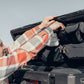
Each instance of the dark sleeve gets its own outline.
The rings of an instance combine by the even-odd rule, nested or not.
[[[68,25],[70,26],[66,26],[65,30],[68,34],[69,33],[76,31],[78,28],[83,34],[84,32],[84,22],[79,22],[79,23]]]
[[[78,23],[71,25],[67,26],[65,29],[66,35],[67,33],[68,38],[71,42],[72,43],[80,43],[84,41],[84,22],[78,22]]]
[[[81,34],[81,36],[83,39],[84,41],[84,22],[81,22],[79,28],[79,30]]]

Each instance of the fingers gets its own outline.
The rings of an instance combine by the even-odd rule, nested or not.
[[[51,20],[55,18],[58,17],[57,15],[55,16],[51,16],[51,17],[50,21]]]
[[[55,20],[53,20],[49,22],[48,23],[49,26],[55,22]]]
[[[58,31],[58,30],[61,26],[61,30],[64,30],[65,28],[65,26],[61,23],[57,21],[56,21],[49,26],[52,30],[57,31]]]
[[[60,25],[62,31],[63,30],[65,29],[65,27],[62,23],[58,24]]]
[[[58,16],[48,16],[46,17],[45,17],[41,24],[39,26],[40,29],[43,29],[50,26],[51,25],[52,25],[55,21],[58,25],[60,23],[54,20],[53,19]],[[62,28],[63,29],[64,29],[64,25],[63,27],[61,23],[60,25]],[[58,27],[59,25],[56,26]]]
[[[55,24],[57,24],[58,28],[61,27],[61,30],[64,30],[65,28],[64,24],[60,22],[56,21]]]
[[[49,21],[50,20],[51,20],[56,17],[58,16],[48,16],[44,18],[46,19],[45,20]]]
[[[55,16],[53,16],[53,18],[58,17],[57,15]]]
[[[51,24],[55,22],[56,21],[51,19],[53,19],[58,16],[49,16],[45,17],[45,23],[46,21],[49,27]]]

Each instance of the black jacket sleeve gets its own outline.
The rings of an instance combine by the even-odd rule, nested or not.
[[[84,40],[84,22],[78,22],[78,23],[67,25],[69,26],[66,26],[65,30],[60,32],[58,36],[59,36],[61,43],[65,44],[68,43],[68,44],[73,43],[82,43]]]

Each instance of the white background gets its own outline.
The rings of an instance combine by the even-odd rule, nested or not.
[[[41,21],[45,16],[60,15],[68,13],[82,9],[84,9],[84,0],[0,0],[0,39],[2,39],[4,43],[4,44],[8,46],[9,45],[13,42],[12,38],[10,34],[10,30],[23,26],[34,23]]]

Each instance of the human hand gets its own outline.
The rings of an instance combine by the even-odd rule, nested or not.
[[[49,26],[56,21],[51,19],[53,19],[58,16],[48,16],[46,17],[45,17],[41,24],[39,26],[40,30],[41,29],[45,28]]]
[[[1,39],[0,41],[0,57],[1,57],[5,56],[5,52],[6,48]]]
[[[56,21],[54,23],[49,26],[53,31],[57,31],[59,27],[60,28],[61,26],[61,30],[64,30],[65,28],[64,24],[60,22]]]

